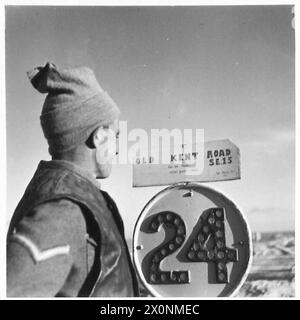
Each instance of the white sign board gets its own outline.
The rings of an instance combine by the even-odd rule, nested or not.
[[[239,148],[228,139],[223,140],[209,141],[204,143],[204,150],[197,150],[201,152],[195,152],[195,146],[193,146],[192,151],[187,153],[183,152],[179,154],[170,154],[170,164],[154,164],[150,156],[150,161],[141,161],[138,158],[133,167],[133,187],[167,185],[179,182],[187,181],[188,182],[206,182],[230,180],[240,179],[240,155]],[[196,162],[196,166],[190,164],[194,158]]]

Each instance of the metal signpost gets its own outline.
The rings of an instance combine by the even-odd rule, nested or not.
[[[213,297],[234,295],[240,287],[245,279],[250,267],[252,249],[250,229],[243,214],[233,202],[220,192],[202,185],[199,181],[214,181],[240,178],[240,164],[238,148],[228,140],[207,142],[205,146],[205,158],[204,169],[200,176],[187,175],[181,174],[181,182],[177,182],[180,174],[171,175],[164,166],[154,165],[156,169],[149,169],[151,164],[134,169],[134,185],[153,185],[154,181],[159,185],[167,182],[175,183],[160,192],[149,201],[142,211],[136,223],[133,238],[133,257],[136,268],[144,285],[152,295],[163,297]],[[159,178],[149,175],[153,170],[160,173]],[[143,183],[141,177],[145,179]],[[196,178],[198,182],[193,182]]]

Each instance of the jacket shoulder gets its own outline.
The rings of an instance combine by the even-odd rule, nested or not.
[[[80,246],[84,244],[85,240],[86,226],[84,217],[82,212],[82,208],[76,203],[68,199],[62,199],[58,200],[52,200],[38,205],[32,209],[13,227],[13,231],[8,240],[13,240],[18,234],[29,239],[41,250],[47,249],[62,244],[71,243]]]
[[[85,246],[86,241],[85,236],[86,229],[80,206],[70,200],[62,199],[44,203],[35,207],[31,210],[15,225],[13,233],[8,236],[7,243],[7,296],[54,296],[61,288],[74,263],[76,255],[79,249]]]

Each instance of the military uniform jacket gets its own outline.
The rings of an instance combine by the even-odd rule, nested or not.
[[[36,172],[15,211],[11,221],[7,237],[7,296],[29,297],[46,296],[84,296],[107,297],[138,296],[137,280],[124,236],[123,222],[115,204],[108,194],[96,187],[91,179],[70,162],[58,160],[48,161],[41,161]]]

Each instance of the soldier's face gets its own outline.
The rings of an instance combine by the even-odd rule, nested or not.
[[[95,154],[96,168],[96,178],[105,178],[109,176],[111,172],[112,168],[112,163],[116,155],[117,151],[117,141],[119,133],[118,124],[118,119],[109,126],[104,128],[100,128],[97,133],[97,140],[95,144],[96,150]]]

